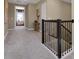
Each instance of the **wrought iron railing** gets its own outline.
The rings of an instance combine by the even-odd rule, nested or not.
[[[75,21],[71,20],[68,20],[64,21],[66,20],[62,21],[61,19],[53,20],[46,20],[42,19],[42,43],[50,49],[59,59],[66,54],[72,50],[72,23]]]

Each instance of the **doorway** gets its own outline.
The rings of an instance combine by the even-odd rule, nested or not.
[[[15,27],[25,27],[25,8],[20,6],[15,6]]]

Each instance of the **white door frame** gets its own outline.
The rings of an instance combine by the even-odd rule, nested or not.
[[[14,23],[14,27],[16,27],[16,7],[23,7],[24,9],[23,8],[24,12],[24,28],[25,26],[25,7],[21,6],[15,6],[14,11],[15,12],[14,19],[15,17]]]

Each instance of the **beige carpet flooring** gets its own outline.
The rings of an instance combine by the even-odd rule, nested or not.
[[[41,43],[41,33],[40,32],[36,32],[31,30],[21,29],[17,29],[15,30],[10,30],[4,42],[4,59],[56,59],[55,56],[52,55]],[[72,57],[69,57],[69,59],[72,59]]]

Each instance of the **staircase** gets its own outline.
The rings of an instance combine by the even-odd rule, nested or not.
[[[53,20],[46,20],[42,19],[42,43],[55,54],[58,58],[59,59],[63,58],[61,57],[64,56],[71,51],[72,51],[72,23],[74,23],[74,21],[72,20],[66,20],[62,21],[61,19]]]

